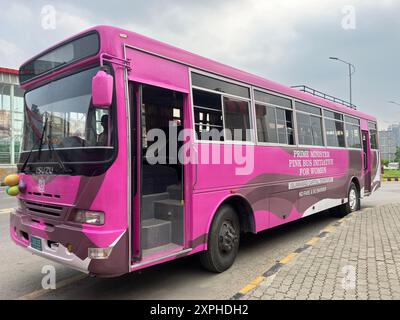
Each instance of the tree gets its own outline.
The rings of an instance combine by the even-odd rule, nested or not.
[[[395,159],[394,162],[399,162],[400,164],[400,147],[397,147],[395,155]]]

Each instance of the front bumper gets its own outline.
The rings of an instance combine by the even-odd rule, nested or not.
[[[48,259],[65,265],[82,272],[100,276],[116,276],[128,272],[129,267],[127,252],[127,239],[125,230],[110,231],[105,233],[99,232],[90,235],[80,226],[72,226],[59,221],[53,221],[48,219],[38,218],[27,213],[22,209],[17,209],[10,215],[10,234],[13,241],[18,245],[26,249],[30,252]],[[102,248],[104,243],[95,240],[106,238],[115,239],[106,245],[113,248],[111,254],[107,260],[96,260],[88,258],[88,249],[100,247],[100,243]],[[41,245],[41,251],[31,245],[31,240],[32,236],[40,239]]]

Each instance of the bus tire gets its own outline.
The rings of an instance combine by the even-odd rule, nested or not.
[[[217,212],[213,220],[208,237],[208,249],[200,253],[200,261],[203,267],[211,272],[220,273],[226,270],[232,266],[237,255],[240,239],[240,224],[239,219],[234,209],[228,205],[223,205]]]
[[[348,193],[348,202],[338,207],[335,213],[339,217],[343,217],[347,215],[352,212],[354,212],[360,210],[360,195],[358,190],[355,184],[352,182],[349,188]]]

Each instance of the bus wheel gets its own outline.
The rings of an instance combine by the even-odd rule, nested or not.
[[[339,206],[335,212],[338,217],[343,217],[347,215],[352,212],[356,211],[360,209],[360,195],[358,190],[355,184],[351,183],[348,193],[348,202],[340,206]]]
[[[240,239],[240,225],[238,217],[236,213],[232,207],[228,205],[223,205],[217,212],[212,224],[208,238],[208,250],[200,253],[200,260],[204,268],[213,272],[220,273],[231,267],[237,255]]]

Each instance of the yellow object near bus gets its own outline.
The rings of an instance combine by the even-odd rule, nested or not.
[[[17,196],[19,193],[19,188],[17,184],[16,186],[14,186],[10,187],[7,191],[7,194],[11,196]]]
[[[6,177],[4,181],[4,182],[6,185],[11,187],[16,186],[19,184],[19,176],[16,174],[11,174],[7,176]]]

